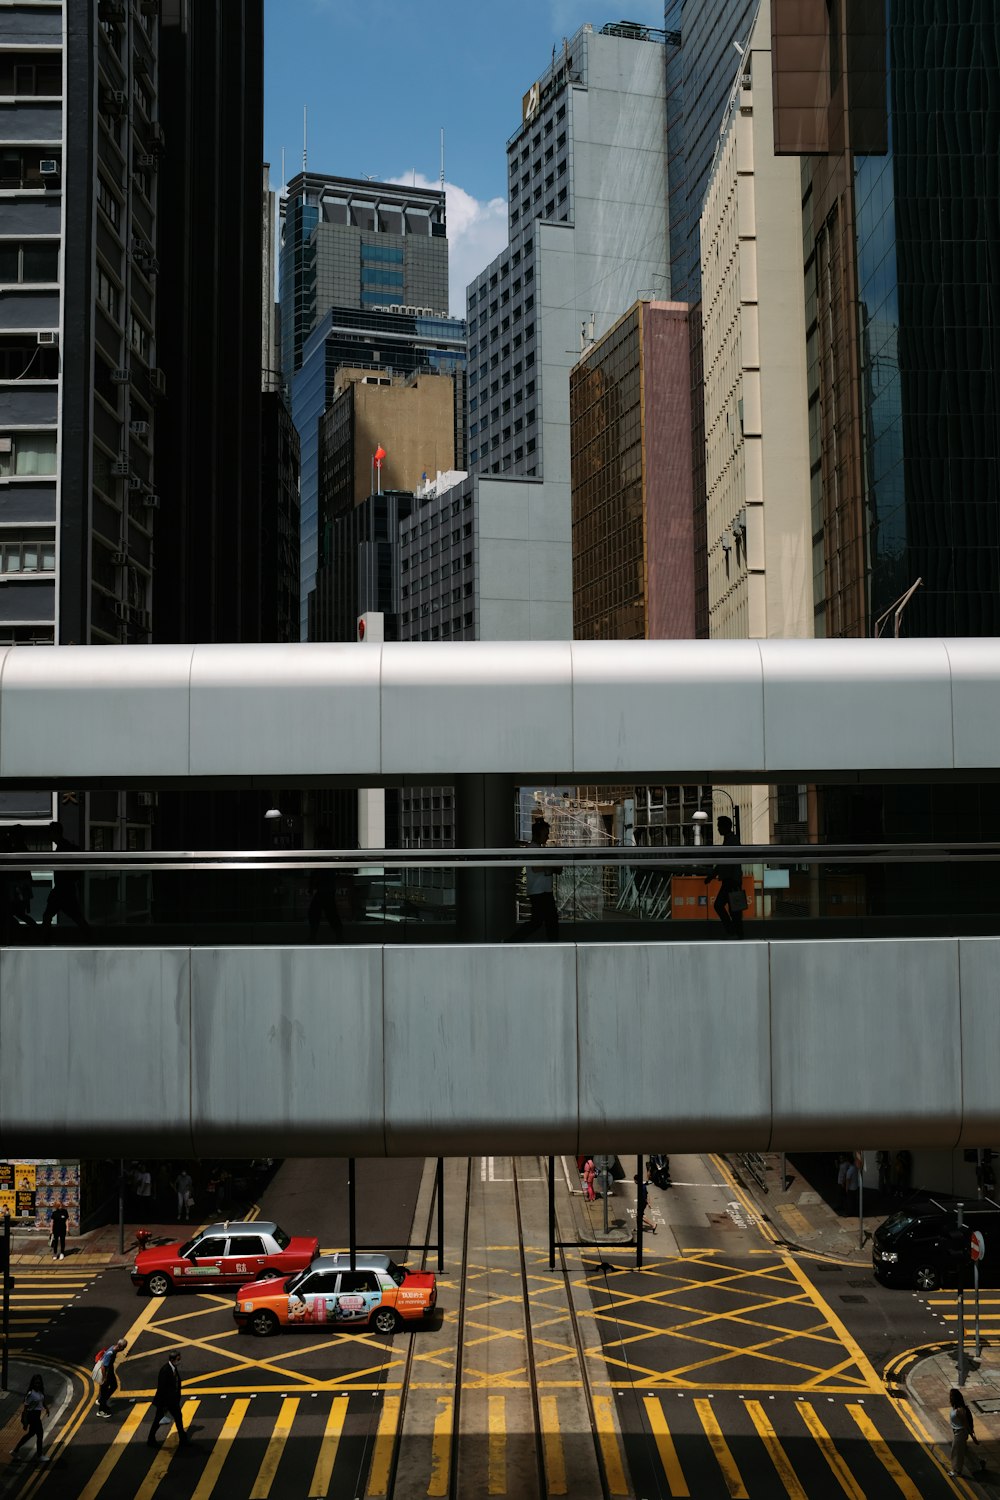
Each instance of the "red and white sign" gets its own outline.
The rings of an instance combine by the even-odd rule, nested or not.
[[[970,1249],[971,1258],[973,1262],[982,1262],[985,1257],[985,1242],[983,1234],[979,1231],[973,1231],[971,1234]]]

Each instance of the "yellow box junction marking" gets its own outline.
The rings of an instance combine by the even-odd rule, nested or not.
[[[906,1474],[892,1453],[888,1445],[880,1435],[863,1407],[856,1404],[848,1404],[847,1410],[859,1428],[880,1461],[891,1476],[907,1500],[923,1500],[921,1494]]]
[[[234,1400],[223,1424],[222,1430],[213,1447],[198,1484],[192,1495],[190,1500],[209,1500],[223,1466],[237,1435],[240,1426],[251,1403],[249,1398]]]
[[[107,1451],[85,1487],[78,1496],[78,1500],[96,1500],[113,1472],[134,1433],[148,1415],[148,1407],[143,1404],[136,1404],[131,1408],[122,1424],[114,1434]]]

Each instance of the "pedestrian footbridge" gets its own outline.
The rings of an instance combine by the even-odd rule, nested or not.
[[[1000,654],[991,640],[907,642],[690,642],[9,649],[0,660],[0,790],[305,788],[453,785],[466,805],[452,862],[468,864],[466,889],[447,934],[360,922],[333,945],[263,926],[238,939],[159,922],[36,943],[20,928],[0,951],[0,1153],[85,1155],[384,1155],[726,1149],[980,1146],[1000,1140],[997,854],[985,841],[879,850],[881,906],[839,926],[817,907],[801,925],[748,921],[742,943],[678,926],[567,930],[565,942],[504,944],[495,877],[524,856],[510,846],[514,787],[653,782],[940,784],[959,804],[967,787],[987,806],[1000,776]],[[48,865],[96,873],[108,859],[157,877],[215,861],[260,878],[260,867],[370,866],[389,851],[309,851],[44,856]],[[975,915],[946,909],[950,875],[973,862],[982,903]],[[853,870],[874,856],[856,848],[821,852]],[[895,869],[912,878],[906,912],[892,902]],[[744,865],[779,862],[778,850],[741,849]],[[595,857],[578,849],[550,854],[561,862]],[[914,916],[915,897],[933,885],[934,897]],[[711,855],[684,850],[697,874]]]

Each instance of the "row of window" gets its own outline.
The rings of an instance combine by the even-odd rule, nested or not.
[[[521,347],[524,340],[532,337],[534,333],[534,324],[528,324],[522,334],[516,334],[510,344],[504,346],[490,358],[489,365],[483,364],[469,374],[469,386],[476,384],[480,378],[485,378],[490,371],[497,369],[501,362],[507,360]],[[534,352],[529,350],[524,359],[524,368],[527,369],[534,365]],[[495,393],[496,380],[491,387],[491,394]],[[518,370],[519,366],[515,363],[514,370]]]
[[[480,353],[485,353],[489,344],[494,342],[504,333],[509,331],[512,321],[516,323],[524,315],[532,311],[534,307],[534,294],[529,294],[524,299],[523,305],[519,304],[515,306],[512,313],[504,316],[502,322],[492,328],[481,340],[476,348],[470,348],[470,356]],[[491,309],[491,314],[496,308],[495,302]]]
[[[386,263],[402,265],[404,261],[404,253],[402,247],[378,245],[363,243],[361,247],[361,259],[363,264],[370,263]]]
[[[0,153],[0,189],[10,190],[43,188],[51,184],[59,185],[61,169],[61,151],[57,148],[32,146],[23,148],[5,147]]]
[[[481,320],[484,324],[488,316],[496,315],[499,309],[509,303],[512,295],[516,296],[522,289],[522,285],[526,286],[532,282],[534,274],[533,267],[529,266],[525,270],[523,276],[515,278],[512,284],[503,288],[498,298],[493,300],[489,307],[488,312],[484,310],[480,318],[473,318],[469,324],[469,335],[475,332]]]
[[[7,576],[25,574],[54,572],[55,568],[55,540],[28,539],[0,531],[0,573]]]
[[[488,453],[497,450],[500,445],[500,437],[496,434],[488,446],[484,444],[482,449],[473,450],[469,457],[470,464],[476,464],[481,458],[485,461]],[[520,463],[526,455],[534,453],[536,449],[536,440],[531,437],[524,446],[515,448],[513,454],[513,463]],[[501,466],[499,462],[493,465],[492,472],[501,472]],[[510,461],[506,460],[503,464],[504,471],[510,466]],[[533,469],[528,471],[529,475],[534,473]],[[504,442],[509,441],[509,437],[505,437]]]
[[[521,178],[519,183],[512,177],[510,188],[510,195],[512,200],[518,196],[520,192],[529,190],[532,176],[540,174],[543,165],[542,160],[538,158],[534,163],[530,171],[525,171]],[[559,162],[555,163],[552,170],[545,179],[545,186],[550,189],[553,185],[556,177],[564,174],[567,166],[566,158],[562,158]],[[545,154],[545,162],[551,161],[554,154],[555,147],[550,146]],[[565,132],[558,139],[557,146],[562,147],[566,142]]]
[[[361,272],[361,279],[362,285],[378,285],[402,288],[404,284],[404,272],[380,267],[369,267],[362,265]]]
[[[59,379],[59,353],[56,347],[38,345],[37,336],[11,335],[0,335],[0,381],[45,381]]]
[[[471,289],[468,296],[468,303],[470,310],[477,300],[488,295],[488,292],[498,287],[499,281],[506,279],[512,267],[516,268],[521,263],[522,258],[526,260],[533,248],[533,239],[527,238],[519,249],[514,251],[509,262],[503,262],[497,272],[492,273],[487,287],[484,283],[483,287]]]
[[[561,207],[567,202],[568,190],[564,187],[556,196],[547,201],[540,215],[548,220],[555,217],[557,207]],[[512,231],[521,217],[521,209],[513,208],[510,215],[510,222]],[[542,190],[540,186],[533,195],[532,204],[540,201],[542,194]],[[559,216],[561,222],[568,219],[568,210]],[[530,205],[524,204],[524,210],[527,215]]]
[[[2,51],[0,55],[0,95],[59,97],[62,91],[62,67],[60,54]]]
[[[419,638],[423,640],[440,638],[472,626],[474,619],[474,612],[469,611],[461,616],[456,615],[453,619],[444,621],[439,626],[435,624],[423,632]],[[430,609],[429,604],[425,604],[419,609],[415,609],[409,612],[403,612],[401,616],[401,623],[405,624],[414,623],[428,614]]]
[[[453,795],[447,793],[442,795],[438,794],[408,797],[404,795],[401,799],[401,808],[403,812],[425,810],[451,809],[453,805]]]
[[[412,591],[414,595],[433,585],[438,579],[438,570],[432,570],[415,581]],[[459,603],[463,597],[471,597],[473,592],[473,583],[469,581],[451,590],[451,603]],[[409,586],[403,585],[401,591],[401,598],[406,599],[410,597],[410,591]],[[440,571],[442,582],[447,576],[447,570],[443,567]],[[458,570],[456,564],[452,569],[452,575]],[[433,606],[436,601],[429,601]]]
[[[522,148],[520,159],[522,164],[528,161],[531,153],[540,150],[543,133],[548,135],[557,123],[561,123],[566,117],[566,104],[562,103],[554,115],[550,114],[547,116],[538,132]],[[568,65],[571,66],[571,58]]]

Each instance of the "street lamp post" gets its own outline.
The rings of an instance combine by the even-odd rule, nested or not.
[[[727,798],[731,806],[733,817],[733,826],[736,839],[738,843],[742,842],[741,835],[740,807],[736,804],[731,794],[721,787],[713,786],[713,796],[717,793]]]

